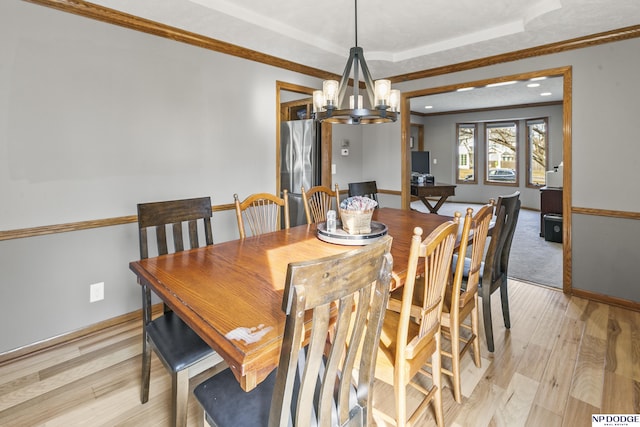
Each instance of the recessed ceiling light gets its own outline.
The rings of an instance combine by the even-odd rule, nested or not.
[[[430,105],[428,105],[424,107],[426,108],[424,109],[431,109],[434,107]]]
[[[455,91],[460,92],[469,91],[475,89],[474,87],[463,87],[465,88],[460,88]]]
[[[526,87],[533,88],[538,87],[541,85],[538,83],[530,83],[526,85],[528,86]]]
[[[506,82],[501,82],[497,83],[487,84],[486,87],[495,87],[509,85],[517,83],[517,81],[504,81]]]
[[[541,76],[543,77],[538,77],[530,79],[530,81],[536,81],[543,80],[547,78],[546,76]]]
[[[550,96],[553,94],[550,92],[544,92],[539,95],[541,96]]]

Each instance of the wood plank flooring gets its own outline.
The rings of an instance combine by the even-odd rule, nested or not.
[[[640,413],[640,313],[564,295],[558,290],[510,280],[511,331],[505,331],[497,292],[492,299],[496,352],[488,353],[482,336],[482,368],[476,368],[468,354],[463,360],[463,404],[455,404],[446,375],[444,394],[445,423],[450,426],[591,426],[591,413]],[[153,357],[149,403],[142,405],[139,400],[141,352],[140,321],[132,321],[68,343],[0,365],[0,426],[168,426],[170,411],[170,378],[157,358]],[[374,389],[374,405],[386,412],[393,412],[393,394],[389,385],[377,382]],[[190,426],[202,425],[196,401],[190,398],[188,420]],[[191,381],[191,387],[224,367],[216,367],[197,374]],[[427,414],[419,425],[434,425],[432,414]],[[385,426],[384,422],[378,421],[378,427]]]

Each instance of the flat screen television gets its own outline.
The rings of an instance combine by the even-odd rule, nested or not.
[[[429,151],[411,151],[411,171],[416,173],[423,174],[430,174],[430,155]]]

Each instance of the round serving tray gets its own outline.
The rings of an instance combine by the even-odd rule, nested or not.
[[[366,234],[352,235],[343,230],[341,222],[337,221],[336,232],[326,232],[326,222],[317,223],[317,235],[320,240],[330,243],[345,245],[366,245],[375,242],[387,234],[387,228],[385,224],[374,221],[371,222],[371,232]]]

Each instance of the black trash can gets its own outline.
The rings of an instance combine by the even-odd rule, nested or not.
[[[544,217],[544,228],[545,240],[548,241],[562,243],[563,232],[562,229],[562,215],[554,214],[545,214]]]

